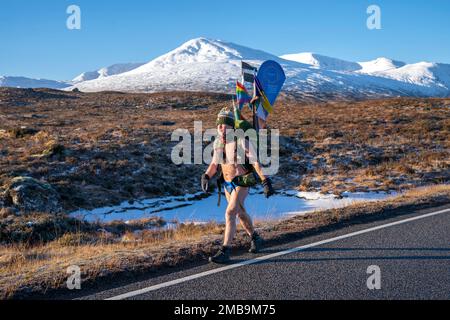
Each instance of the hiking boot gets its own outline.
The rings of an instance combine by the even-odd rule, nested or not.
[[[230,253],[229,255],[230,249],[226,247],[222,247],[217,253],[217,254],[212,257],[209,258],[209,262],[214,263],[221,264],[225,264],[229,262],[230,260]]]
[[[256,232],[252,235],[251,246],[248,253],[251,253],[255,254],[258,253],[261,249],[263,240]]]

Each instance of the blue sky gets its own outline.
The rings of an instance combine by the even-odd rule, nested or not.
[[[188,40],[198,37],[204,37],[226,40],[279,55],[307,51],[355,61],[371,60],[381,55],[410,63],[427,60],[450,63],[450,1],[442,0],[321,0],[309,1],[296,0],[260,1],[169,0],[163,1],[113,0],[2,0],[0,4],[0,75],[16,75],[54,79],[71,79],[83,71],[89,71],[118,62],[145,62],[171,50]],[[370,4],[380,5],[382,12],[382,30],[369,30],[366,26],[367,15],[366,10]],[[82,10],[82,30],[70,30],[66,29],[67,7],[72,4],[78,5]]]

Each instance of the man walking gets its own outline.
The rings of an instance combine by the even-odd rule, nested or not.
[[[239,164],[237,160],[237,150],[239,147],[243,148],[246,156],[251,159],[256,159],[254,148],[250,141],[243,139],[236,141],[227,141],[226,137],[227,131],[234,128],[235,121],[233,112],[223,108],[219,114],[216,122],[218,133],[218,137],[215,142],[213,160],[207,171],[202,176],[201,182],[203,191],[207,192],[210,179],[218,172],[221,172],[221,179],[224,185],[228,205],[226,211],[226,226],[223,245],[216,255],[210,258],[210,262],[224,264],[230,261],[231,244],[236,232],[236,218],[238,218],[247,234],[251,237],[251,246],[249,252],[256,253],[260,250],[262,239],[255,230],[251,218],[245,210],[245,201],[249,193],[249,188],[256,185],[255,171],[259,177],[264,188],[264,193],[267,198],[274,194],[271,180],[262,173],[262,169],[258,161],[250,165]]]

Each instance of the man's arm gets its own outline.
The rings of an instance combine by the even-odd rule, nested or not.
[[[211,178],[217,173],[217,169],[218,165],[214,163],[211,163],[209,167],[205,173],[209,178]]]
[[[202,176],[201,179],[201,183],[202,189],[204,192],[208,192],[209,185],[209,181],[217,172],[218,166],[220,162],[219,162],[217,149],[215,149],[213,155],[212,161],[207,170]]]
[[[267,178],[263,173],[261,165],[260,166],[259,162],[255,162],[257,163],[252,164],[254,168],[256,173],[257,173],[261,180],[262,181],[266,180]]]
[[[219,148],[218,149],[214,149],[212,160],[210,165],[205,173],[207,175],[211,178],[217,173],[218,166],[221,162],[221,159],[219,159],[219,156],[221,152],[223,155],[223,149]]]
[[[257,95],[255,97],[254,96],[250,102],[250,104],[253,104],[261,98]]]
[[[266,177],[263,172],[262,167],[259,162],[256,153],[255,149],[250,141],[245,141],[245,150],[248,158],[251,159],[253,167],[260,178],[262,182],[262,184],[264,188],[264,193],[267,199],[268,198],[275,194],[270,178]]]
[[[245,149],[246,155],[250,161],[253,167],[260,178],[262,182],[268,178],[263,174],[263,169],[258,160],[257,154],[255,149],[253,145],[249,140],[245,140]]]

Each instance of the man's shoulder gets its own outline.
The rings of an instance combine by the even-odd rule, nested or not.
[[[221,139],[216,139],[214,142],[214,150],[223,150],[225,147],[225,143],[220,140]]]

